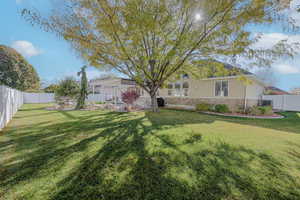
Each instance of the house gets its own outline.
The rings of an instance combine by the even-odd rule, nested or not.
[[[182,76],[179,80],[169,83],[167,87],[159,90],[159,96],[165,99],[166,103],[170,105],[184,105],[193,107],[200,103],[219,104],[224,104],[228,105],[231,110],[236,110],[242,107],[250,107],[258,104],[260,100],[261,100],[265,90],[265,85],[260,81],[254,75],[249,72],[243,70],[242,73],[231,74],[227,76],[213,77],[203,79],[199,80],[191,78],[187,75]],[[230,65],[227,65],[227,69],[232,68],[232,66],[228,67]],[[245,80],[247,80],[247,84]]]
[[[300,95],[300,88],[293,88],[295,89],[291,90],[291,94],[296,95]]]
[[[130,88],[135,88],[137,84],[133,81],[129,79],[122,78],[116,77],[103,77],[105,78],[101,78],[90,80],[89,83],[89,92],[92,94],[100,94],[104,96],[104,100],[107,101],[111,101],[115,100],[120,101],[122,92],[127,90]]]
[[[113,90],[113,88],[124,88],[135,87],[135,82],[129,79],[122,78],[116,77],[105,77],[103,78],[93,79],[89,81],[89,86],[90,92],[97,94],[106,93],[111,93]]]
[[[291,94],[283,90],[273,86],[269,86],[267,87],[266,88],[266,94],[271,95],[289,95]]]
[[[236,110],[242,107],[250,107],[258,104],[260,100],[261,100],[265,90],[265,85],[253,74],[247,71],[228,64],[224,64],[224,68],[228,73],[223,76],[210,76],[209,78],[201,79],[194,79],[186,75],[182,75],[180,79],[169,82],[165,88],[160,88],[158,92],[158,97],[162,97],[168,105],[176,105],[194,107],[199,103],[220,104],[227,104],[231,110]],[[121,78],[109,78],[105,79],[99,79],[91,81],[90,85],[96,93],[105,93],[106,90],[110,90],[110,93],[114,93],[112,88],[138,88],[134,81]],[[150,102],[149,95],[142,91],[141,94],[141,99],[145,104]],[[117,94],[120,99],[120,92]]]

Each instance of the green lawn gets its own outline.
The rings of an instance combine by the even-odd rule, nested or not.
[[[128,199],[151,200],[178,200],[196,199],[203,200],[222,199],[226,200],[265,199],[300,199],[300,113],[284,113],[288,118],[276,120],[261,120],[228,118],[205,115],[193,112],[183,111],[163,110],[159,113],[142,112],[132,113],[121,113],[98,111],[47,111],[43,109],[46,105],[25,105],[17,114],[7,128],[0,132],[0,199],[7,200],[15,199],[46,200],[50,199],[83,200],[109,199],[124,200]]]

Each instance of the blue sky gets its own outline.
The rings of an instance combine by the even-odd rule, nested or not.
[[[46,0],[1,0],[0,7],[0,25],[1,29],[0,34],[0,43],[14,48],[24,55],[27,59],[36,69],[41,79],[48,82],[52,82],[60,79],[63,77],[76,74],[76,73],[84,63],[81,59],[77,57],[68,44],[54,35],[43,31],[37,27],[33,27],[23,19],[20,17],[20,10],[24,7],[32,6],[44,9],[49,7]],[[280,60],[273,65],[272,70],[276,76],[277,80],[276,86],[286,90],[300,86],[300,56],[296,56],[294,60],[290,59]],[[293,34],[293,35],[284,33],[277,27],[253,27],[253,31],[258,32],[263,32],[264,34],[261,40],[257,45],[260,46],[269,46],[274,44],[281,39],[287,39],[293,42],[300,42],[300,35]],[[102,73],[96,69],[91,67],[88,71],[89,78],[93,78],[98,76]],[[290,12],[290,15],[300,22],[300,14],[294,12]],[[294,0],[294,4],[300,0]]]
[[[67,43],[61,39],[59,39],[54,35],[43,31],[37,27],[33,27],[20,16],[20,11],[24,6],[28,6],[27,0],[1,0],[0,7],[0,25],[1,29],[0,34],[0,43],[14,48],[24,55],[29,62],[34,66],[42,80],[50,82],[58,80],[63,77],[76,74],[84,64],[82,60],[78,58]],[[88,71],[88,75],[92,78],[100,75],[100,71],[91,67]],[[36,0],[34,6],[40,7],[47,6],[46,0]]]

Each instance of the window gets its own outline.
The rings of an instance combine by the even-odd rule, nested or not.
[[[189,75],[187,74],[185,74],[181,76],[183,77],[181,78],[185,79],[189,79]]]
[[[183,96],[188,96],[189,85],[188,82],[184,82],[182,86],[183,90]]]
[[[175,82],[175,88],[174,95],[177,96],[181,96],[181,84],[177,82],[176,84]]]
[[[188,82],[178,82],[174,83],[169,83],[168,86],[168,96],[174,96],[178,97],[183,96],[188,96],[189,84]]]
[[[173,94],[173,84],[168,84],[168,96],[172,96]]]
[[[226,80],[227,81],[221,80],[223,81],[216,81],[215,84],[215,96],[219,96],[226,97],[228,96],[228,81]]]

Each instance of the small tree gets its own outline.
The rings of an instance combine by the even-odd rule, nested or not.
[[[88,95],[88,83],[87,78],[86,71],[85,71],[87,67],[85,66],[82,67],[80,72],[78,72],[78,76],[82,75],[81,76],[81,85],[79,97],[77,101],[76,109],[83,109],[85,105],[85,100],[87,99]]]
[[[140,97],[140,94],[135,90],[127,90],[126,92],[122,93],[122,101],[127,104],[127,105],[132,106],[135,101]]]
[[[79,86],[75,79],[71,77],[66,77],[66,78],[60,81],[58,86],[56,90],[55,91],[55,97],[58,98],[63,97],[76,98],[79,92]]]
[[[56,84],[52,84],[48,86],[43,89],[45,93],[55,93],[55,92],[58,88],[59,86]]]

